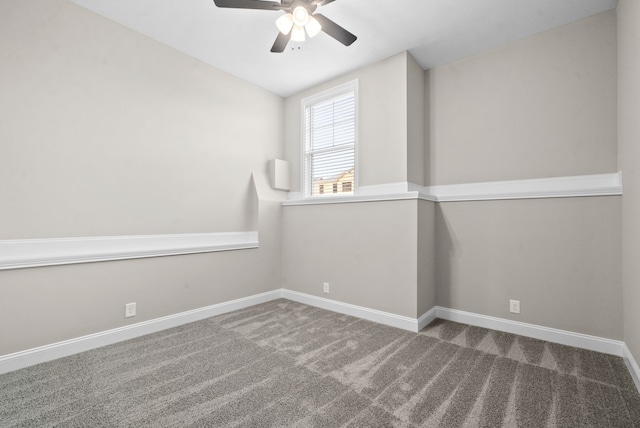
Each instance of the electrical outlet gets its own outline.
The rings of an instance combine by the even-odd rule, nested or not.
[[[330,291],[329,287],[329,283],[325,282],[324,284],[323,282],[323,289],[324,293],[327,293],[327,295]]]
[[[127,303],[125,306],[125,318],[132,317],[136,315],[136,303],[134,302],[132,303]]]
[[[510,311],[511,313],[520,314],[520,301],[518,300],[510,300]]]

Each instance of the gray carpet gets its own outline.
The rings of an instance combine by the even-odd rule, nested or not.
[[[412,333],[284,300],[279,300],[6,374],[0,376],[0,426],[59,427],[397,427],[640,427],[640,396],[621,358],[437,319],[420,333]]]

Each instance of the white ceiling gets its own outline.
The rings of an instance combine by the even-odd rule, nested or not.
[[[70,0],[97,13],[212,65],[282,96],[290,95],[348,72],[376,62],[407,49],[424,69],[429,69],[489,49],[616,7],[618,0],[337,0],[316,10],[358,36],[358,40],[348,48],[323,33],[292,48],[292,41],[281,55],[269,52],[277,34],[275,20],[285,12],[277,11],[217,8],[211,0]]]

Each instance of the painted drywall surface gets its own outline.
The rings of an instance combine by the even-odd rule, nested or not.
[[[259,229],[260,249],[6,271],[0,271],[0,355],[202,307],[274,289],[280,288],[280,203],[257,200],[255,186],[263,188],[261,198],[278,198],[266,191],[267,159],[282,157],[283,99],[195,60],[66,1],[8,0],[0,3],[0,162],[0,239],[234,231]],[[124,303],[137,302],[138,316],[124,319]]]
[[[608,11],[568,25],[542,33],[497,49],[430,70],[428,76],[430,96],[429,123],[430,184],[435,185],[606,173],[617,171],[616,132],[616,34],[615,11]]]
[[[418,203],[417,246],[417,266],[418,270],[417,285],[417,316],[419,317],[433,308],[436,304],[436,248],[435,225],[435,214],[436,204],[433,202],[420,200]]]
[[[301,100],[307,97],[350,81],[358,79],[359,84],[359,138],[357,150],[358,162],[357,176],[360,185],[373,185],[406,181],[407,167],[407,126],[406,77],[407,53],[403,52],[385,60],[285,99],[285,158],[292,164],[292,191],[300,191],[301,133]]]
[[[623,174],[624,193],[622,197],[623,275],[624,331],[624,340],[633,355],[636,362],[640,362],[640,266],[638,262],[640,258],[640,145],[640,92],[640,2],[632,0],[620,0],[617,10],[618,26],[618,136],[620,155],[619,161]]]
[[[0,215],[0,239],[233,231],[247,230],[249,218],[244,215],[252,170],[266,171],[267,159],[282,156],[283,99],[207,65],[66,1],[7,0],[0,4],[0,92],[0,142],[0,193],[4,202]]]
[[[424,168],[425,150],[424,112],[425,98],[425,72],[410,54],[407,54],[407,135],[407,177],[406,181],[420,185],[425,185],[425,172]]]
[[[417,200],[297,206],[283,206],[283,266],[282,271],[284,288],[399,315],[416,318],[417,246]],[[330,283],[330,294],[323,294],[323,282]]]
[[[431,97],[430,70],[426,70],[424,73],[424,84],[423,107],[424,116],[423,125],[423,136],[424,146],[423,150],[424,154],[423,161],[423,165],[424,176],[423,181],[425,186],[429,186],[432,185],[432,171],[431,136]]]
[[[153,319],[232,300],[280,288],[280,202],[260,202],[261,221],[260,234],[260,248],[225,252],[48,267],[0,271],[0,355],[7,354]],[[137,302],[137,316],[124,319],[124,305],[130,302]]]
[[[621,205],[620,197],[602,197],[442,203],[436,207],[437,285],[437,302],[439,306],[618,340],[622,339],[621,232],[620,227]],[[509,313],[509,299],[521,300],[521,315]]]

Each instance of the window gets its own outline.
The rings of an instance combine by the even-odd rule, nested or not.
[[[357,114],[357,80],[317,95],[304,99],[302,105],[303,121],[302,125],[303,135],[303,169],[304,197],[324,195],[326,186],[333,190],[332,194],[353,194],[357,185],[356,174]]]

